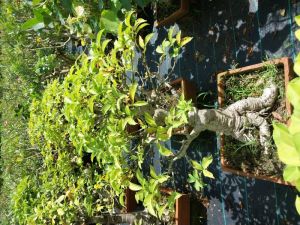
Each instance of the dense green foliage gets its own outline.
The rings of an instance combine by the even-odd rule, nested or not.
[[[29,19],[23,24],[22,29],[26,30],[29,29],[44,31],[49,30],[57,32],[64,36],[74,35],[84,43],[89,39],[93,39],[96,33],[101,29],[105,29],[106,32],[117,33],[118,25],[124,18],[124,14],[133,8],[140,7],[142,9],[152,1],[148,0],[91,0],[87,1],[83,0],[69,0],[49,1],[35,0],[31,3],[32,7],[33,17]]]
[[[161,194],[160,189],[172,183],[172,171],[167,171],[159,175],[152,166],[144,164],[145,159],[151,153],[153,145],[157,145],[159,152],[168,163],[176,160],[176,154],[163,145],[176,131],[184,128],[187,123],[187,112],[192,108],[191,103],[176,95],[170,94],[168,80],[162,77],[158,71],[150,71],[146,57],[147,47],[154,34],[150,34],[143,38],[138,34],[147,24],[145,20],[136,18],[136,14],[130,9],[138,7],[144,8],[149,2],[145,0],[119,1],[43,1],[1,1],[1,126],[0,199],[1,203],[0,216],[1,224],[72,224],[86,222],[95,216],[105,213],[113,213],[124,205],[125,189],[136,190],[136,200],[142,202],[150,214],[161,218],[174,208],[174,201],[181,195],[176,192],[167,197]],[[158,67],[168,55],[175,61],[191,38],[181,36],[181,32],[175,33],[172,27],[167,38],[155,50],[161,55]],[[189,181],[199,192],[204,186],[201,176],[214,177],[208,170],[212,157],[204,157],[202,162],[190,161],[193,173],[189,175]],[[169,111],[163,121],[153,120],[154,111],[159,108]],[[85,47],[86,54],[73,53],[66,48],[69,43]],[[136,59],[144,67],[142,71],[137,71]],[[132,133],[129,126],[139,125],[139,130]],[[114,40],[110,40],[105,37],[109,32],[116,34],[117,38],[110,35]]]
[[[300,193],[300,77],[298,77],[289,82],[287,90],[287,96],[289,100],[293,106],[293,113],[291,117],[289,127],[284,124],[276,123],[273,124],[274,128],[273,136],[275,143],[277,147],[278,154],[281,161],[286,164],[283,175],[285,180],[291,183],[296,186],[296,188]],[[300,54],[298,54],[295,61],[294,70],[298,76],[300,76]],[[300,197],[297,195],[296,202],[296,209],[300,215]],[[296,16],[296,23],[300,26],[300,16]],[[300,39],[299,34],[300,30],[296,30],[296,36],[299,41]]]
[[[146,54],[147,46],[153,34],[149,34],[144,39],[138,35],[139,31],[148,24],[144,19],[134,19],[134,13],[130,12],[119,26],[117,39],[113,42],[103,37],[103,29],[98,34],[95,41],[91,43],[91,47],[88,55],[82,54],[63,80],[56,79],[48,84],[41,99],[37,98],[32,102],[30,110],[29,133],[32,146],[37,149],[42,159],[42,163],[37,174],[24,177],[18,186],[14,198],[14,213],[16,221],[21,224],[72,224],[88,220],[102,213],[112,213],[124,204],[124,195],[126,188],[136,191],[136,200],[141,201],[149,213],[160,218],[166,213],[166,209],[173,210],[175,200],[181,195],[174,191],[169,197],[161,195],[160,188],[166,186],[171,177],[172,170],[158,175],[154,168],[143,164],[149,150],[153,144],[157,145],[161,155],[170,161],[176,160],[176,155],[170,150],[163,146],[162,142],[170,139],[176,129],[180,129],[187,125],[187,113],[192,107],[191,103],[184,100],[183,95],[180,99],[166,91],[170,86],[157,72],[150,71],[147,62]],[[181,52],[181,48],[191,40],[191,38],[182,38],[180,32],[175,34],[173,28],[169,30],[168,36],[156,50],[161,56],[161,61],[168,55],[175,59]],[[205,157],[201,164],[195,161],[190,161],[194,171],[190,176],[189,182],[194,184],[198,192],[203,186],[202,176],[214,177],[207,169],[212,161],[212,157]],[[156,109],[166,109],[168,113],[163,121],[152,119]],[[137,70],[135,61],[138,56],[145,69],[144,75]],[[134,133],[128,132],[128,127],[139,124],[140,129]],[[152,84],[152,90],[147,89],[148,84]],[[143,170],[149,171],[149,175],[144,175]]]
[[[0,57],[1,79],[1,149],[0,174],[1,178],[0,187],[0,200],[1,204],[0,213],[0,218],[1,224],[11,224],[13,214],[11,208],[13,203],[11,198],[21,178],[28,175],[35,174],[38,168],[40,168],[42,160],[38,149],[31,147],[28,136],[28,129],[29,107],[33,98],[40,96],[49,79],[54,78],[61,78],[74,62],[75,58],[65,52],[65,46],[60,43],[65,42],[66,38],[55,32],[48,33],[36,32],[32,30],[24,31],[22,27],[24,23],[31,17],[31,7],[27,1],[1,1],[0,6]]]

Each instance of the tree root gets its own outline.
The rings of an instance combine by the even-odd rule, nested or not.
[[[208,130],[230,136],[242,142],[255,141],[257,137],[253,132],[259,130],[259,140],[261,145],[264,149],[264,154],[268,154],[269,142],[271,138],[270,126],[264,117],[261,114],[267,112],[274,104],[278,95],[278,88],[272,83],[268,88],[264,89],[262,96],[257,98],[251,97],[236,102],[224,109],[205,109],[199,110],[195,107],[189,112],[188,116],[189,124],[193,129],[189,135],[186,135],[187,139],[183,143],[180,150],[173,159],[173,161],[177,160],[185,156],[188,148],[192,141],[204,130]]]

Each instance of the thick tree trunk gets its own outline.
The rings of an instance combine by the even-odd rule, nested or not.
[[[262,115],[264,113],[270,109],[274,104],[278,95],[278,88],[273,84],[264,90],[263,95],[260,97],[255,98],[251,97],[236,102],[224,109],[205,109],[199,110],[195,108],[189,112],[189,125],[193,128],[192,132],[188,135],[186,140],[184,141],[178,154],[174,157],[173,161],[178,159],[184,157],[190,144],[202,131],[207,130],[213,131],[218,133],[222,133],[225,135],[231,136],[236,139],[243,142],[253,141],[257,140],[257,135],[254,134],[253,130],[259,131],[259,139],[260,143],[264,149],[264,154],[268,154],[269,142],[271,138],[270,125]],[[248,129],[250,128],[256,128],[254,129]]]

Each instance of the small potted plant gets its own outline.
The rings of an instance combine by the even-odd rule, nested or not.
[[[281,58],[241,68],[231,70],[218,74],[218,102],[220,108],[225,108],[243,99],[248,99],[261,96],[268,85],[276,84],[277,88],[277,96],[269,107],[253,114],[251,110],[255,107],[250,105],[240,110],[241,115],[251,115],[251,118],[241,118],[251,120],[256,119],[256,125],[247,127],[247,126],[242,127],[244,133],[238,137],[239,139],[221,134],[220,140],[221,148],[221,165],[223,170],[229,172],[243,176],[267,180],[278,183],[287,184],[282,180],[283,165],[279,160],[275,149],[275,145],[270,135],[273,131],[269,128],[273,120],[278,120],[287,124],[292,108],[285,94],[287,85],[293,74],[292,67],[292,61],[288,58]]]

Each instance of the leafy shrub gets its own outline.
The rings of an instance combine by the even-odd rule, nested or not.
[[[54,224],[58,223],[71,224],[91,218],[102,213],[111,213],[124,204],[124,193],[128,188],[136,192],[136,200],[142,202],[150,214],[162,217],[166,209],[173,209],[175,200],[181,195],[174,191],[166,201],[162,201],[163,196],[160,192],[160,188],[166,185],[170,177],[167,173],[157,174],[153,167],[148,168],[150,175],[142,174],[142,166],[150,145],[156,144],[162,156],[171,161],[176,160],[173,152],[162,145],[163,141],[169,140],[176,129],[183,128],[187,123],[187,114],[191,107],[191,103],[166,91],[170,86],[157,72],[151,72],[147,64],[146,53],[147,45],[154,34],[149,34],[144,39],[137,33],[148,24],[144,19],[133,19],[133,12],[130,12],[118,28],[118,37],[112,45],[109,40],[103,38],[103,30],[98,33],[96,41],[92,43],[89,55],[82,54],[63,81],[55,78],[46,88],[41,99],[36,99],[32,102],[30,110],[29,130],[30,142],[36,148],[40,149],[43,161],[40,171],[34,176],[25,177],[18,187],[14,197],[14,213],[17,220],[20,224]],[[182,38],[180,32],[175,35],[174,30],[170,29],[167,39],[163,41],[156,51],[161,54],[161,61],[169,54],[174,59],[181,53],[181,48],[191,40],[191,38]],[[207,169],[213,158],[208,157],[203,159],[202,163],[191,161],[195,171],[190,177],[189,182],[194,183],[196,190],[203,188],[202,173],[206,176],[213,177]],[[137,71],[135,60],[139,54],[144,67],[144,75]],[[167,113],[162,121],[155,119],[155,113],[157,109],[165,109]],[[128,133],[127,128],[134,125],[139,125],[140,129],[134,133]],[[152,84],[152,91],[146,88]]]
[[[297,77],[290,82],[287,88],[287,96],[289,100],[293,106],[293,113],[291,117],[289,126],[284,124],[276,123],[273,124],[274,128],[273,137],[278,150],[278,154],[281,161],[286,164],[283,175],[285,180],[295,185],[297,190],[300,191],[300,77]],[[299,54],[295,60],[294,70],[298,76],[300,76],[300,55]],[[296,198],[296,209],[300,215],[300,198],[298,195]],[[300,16],[296,16],[296,23],[300,26]],[[300,30],[296,30],[296,36],[299,41],[300,39],[299,34]]]

